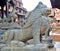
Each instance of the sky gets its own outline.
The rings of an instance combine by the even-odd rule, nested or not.
[[[23,7],[27,9],[27,11],[32,11],[37,5],[39,1],[40,3],[40,1],[44,3],[46,6],[47,4],[47,7],[51,8],[50,0],[22,0],[23,4]]]

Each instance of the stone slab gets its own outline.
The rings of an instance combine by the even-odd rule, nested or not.
[[[38,44],[39,45],[33,46],[35,45],[28,45],[24,47],[21,48],[17,47],[11,48],[13,47],[6,47],[1,49],[1,51],[48,51],[48,49],[46,45],[43,46]]]

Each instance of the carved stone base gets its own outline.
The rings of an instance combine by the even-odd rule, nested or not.
[[[5,47],[0,50],[3,51],[48,51],[47,45],[45,44],[37,44],[36,46],[32,45],[27,45],[21,48],[17,47],[12,48],[14,47]]]

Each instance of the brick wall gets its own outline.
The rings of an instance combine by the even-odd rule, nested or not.
[[[54,41],[60,41],[60,35],[51,35],[51,37],[52,37]]]

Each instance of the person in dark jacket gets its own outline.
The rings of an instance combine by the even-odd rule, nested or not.
[[[2,16],[1,18],[3,19],[4,15],[4,5],[6,5],[7,0],[0,0],[0,4],[1,8]]]
[[[60,9],[60,0],[50,0],[51,2],[52,8],[56,8]]]

